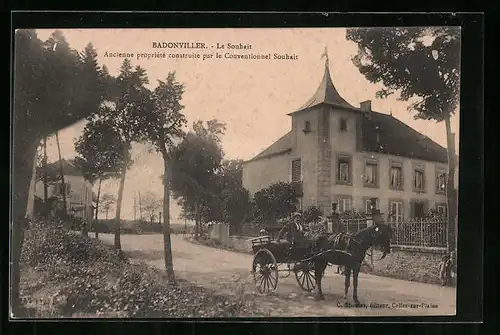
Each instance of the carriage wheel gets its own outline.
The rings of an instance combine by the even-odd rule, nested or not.
[[[276,290],[278,279],[278,269],[274,255],[270,251],[266,249],[261,249],[255,254],[253,262],[252,271],[257,289],[260,293],[267,294],[271,293]]]
[[[314,290],[316,286],[315,283],[315,275],[314,270],[312,264],[308,263],[297,263],[295,269],[295,276],[298,283],[301,288],[306,291],[310,292]]]

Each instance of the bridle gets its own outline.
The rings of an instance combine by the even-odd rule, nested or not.
[[[353,234],[344,233],[340,233],[344,235],[349,241],[353,241],[357,244],[362,247],[363,245],[363,243],[357,240]],[[368,250],[370,248],[366,249],[364,253],[365,257],[366,257],[367,254],[370,257],[372,257],[372,253],[369,253]],[[381,258],[379,260],[383,259],[384,256],[381,256]],[[346,245],[346,249],[348,246],[349,245]],[[340,240],[340,235],[339,238]]]

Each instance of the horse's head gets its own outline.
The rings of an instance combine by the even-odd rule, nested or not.
[[[378,246],[382,249],[383,254],[381,259],[385,258],[387,254],[391,253],[391,247],[392,229],[389,225],[382,223],[375,223],[371,228],[371,233],[373,240],[373,245]]]

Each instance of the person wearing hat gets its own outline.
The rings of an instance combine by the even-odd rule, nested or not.
[[[296,243],[300,241],[304,238],[303,234],[304,228],[301,222],[302,217],[301,213],[297,212],[292,215],[292,220],[289,220],[279,232],[277,239],[278,243],[284,237],[286,237],[284,241],[291,243]]]

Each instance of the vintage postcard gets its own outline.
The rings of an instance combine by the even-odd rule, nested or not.
[[[437,316],[456,315],[457,243],[460,56],[460,27],[345,28],[173,29],[22,29],[15,31],[12,188],[11,315],[16,318],[158,318]]]

